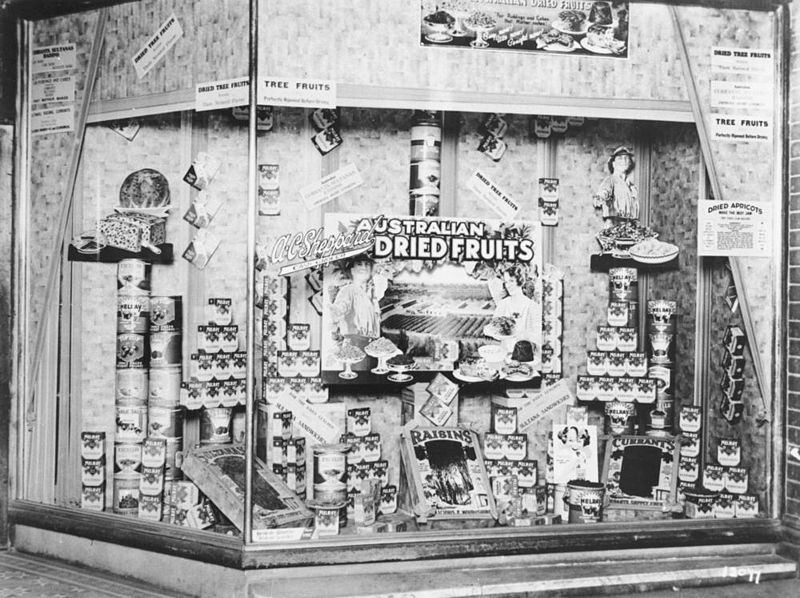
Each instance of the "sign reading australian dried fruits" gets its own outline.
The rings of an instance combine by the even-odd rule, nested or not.
[[[420,19],[420,42],[425,46],[462,47],[475,50],[507,50],[626,58],[628,54],[629,24],[629,3],[621,1],[569,0],[422,0]]]

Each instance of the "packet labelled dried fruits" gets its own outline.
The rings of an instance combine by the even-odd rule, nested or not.
[[[335,127],[330,127],[319,132],[311,138],[314,145],[320,153],[321,155],[325,155],[340,146],[344,142]]]
[[[189,168],[184,176],[183,180],[196,189],[201,191],[207,188],[210,184],[215,176],[221,165],[220,161],[211,155],[205,152],[200,152]]]
[[[197,228],[207,228],[218,212],[224,202],[224,200],[221,194],[210,194],[202,192],[195,197],[187,211],[183,216],[184,220],[188,222]]]
[[[500,160],[504,154],[507,148],[507,144],[501,139],[492,135],[486,135],[479,144],[478,151],[483,153],[496,162]]]
[[[200,229],[187,247],[182,256],[193,265],[199,269],[204,269],[219,246],[221,240],[215,234],[211,233],[206,229]]]

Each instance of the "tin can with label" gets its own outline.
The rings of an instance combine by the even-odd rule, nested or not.
[[[166,439],[166,452],[165,475],[165,480],[170,481],[183,479],[183,474],[181,469],[183,457],[183,437],[171,438]]]
[[[231,423],[232,425],[232,409],[224,407],[218,407],[214,408],[204,408],[201,413],[200,432],[200,440],[201,444],[228,444],[232,442]]]
[[[142,446],[141,460],[143,467],[155,467],[164,468],[166,461],[166,438],[146,438]]]
[[[129,474],[140,473],[142,464],[142,444],[138,443],[124,442],[115,442],[114,467],[115,474]]]
[[[517,419],[518,415],[516,407],[510,407],[499,405],[493,402],[491,405],[492,425],[492,430],[494,433],[507,435],[516,434],[517,430]]]
[[[105,432],[90,432],[86,431],[81,433],[81,457],[84,459],[99,459],[105,457]]]
[[[119,405],[126,404],[140,404],[145,403],[148,399],[148,372],[144,369],[116,369],[115,403]]]
[[[153,296],[150,300],[150,332],[182,332],[182,296]]]
[[[148,436],[151,438],[175,438],[183,436],[184,410],[182,406],[168,406],[150,405],[148,409]]]
[[[97,459],[82,459],[82,468],[81,481],[84,486],[98,486],[104,484],[105,480],[105,458],[102,457]]]
[[[437,124],[418,124],[411,127],[410,131],[411,139],[411,163],[427,160],[431,160],[440,161],[442,136],[442,128]]]
[[[182,371],[180,366],[176,367],[151,369],[150,374],[148,398],[151,405],[156,404],[163,406],[178,405],[180,401],[180,395]]]
[[[81,501],[81,508],[94,511],[103,511],[105,508],[105,485],[103,484],[97,486],[82,486]]]
[[[636,268],[620,267],[618,268],[609,268],[609,301],[634,302],[638,301],[638,272]]]
[[[117,289],[118,295],[149,295],[151,290],[151,265],[139,259],[124,259],[119,261],[117,271]]]
[[[151,521],[161,521],[162,517],[163,497],[161,493],[152,495],[141,494],[139,498],[140,500],[139,505],[138,518]]]
[[[347,429],[348,433],[358,437],[370,435],[371,431],[371,411],[370,407],[360,407],[360,408],[347,409]]]
[[[313,447],[313,476],[314,500],[330,500],[347,501],[347,461],[346,456],[351,447],[346,444],[331,444],[329,445],[317,445]]]
[[[113,511],[120,515],[137,517],[139,508],[140,482],[141,475],[135,472],[131,474],[115,474],[114,479],[113,506]]]
[[[213,325],[225,326],[230,325],[232,321],[232,298],[209,298],[206,307],[206,322]]]
[[[122,442],[126,442],[141,443],[146,436],[147,424],[147,409],[146,405],[116,405],[115,409],[116,415],[116,433],[115,440]]]
[[[128,333],[117,334],[117,354],[116,365],[117,369],[145,369],[149,367],[149,347],[148,336],[144,334]]]
[[[150,298],[146,295],[119,295],[117,299],[117,331],[121,333],[134,333],[143,334],[147,332],[149,327],[150,313]]]
[[[164,467],[143,467],[142,469],[140,481],[140,492],[144,495],[159,495],[163,492],[164,486]]]
[[[149,364],[152,369],[177,367],[181,365],[182,357],[182,334],[179,332],[152,332],[150,335],[150,360]]]

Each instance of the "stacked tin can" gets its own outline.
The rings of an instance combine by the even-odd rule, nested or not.
[[[148,399],[148,435],[143,452],[140,512],[140,517],[155,520],[162,519],[165,501],[165,494],[172,482],[182,479],[181,458],[183,447],[184,407],[180,404],[182,373],[182,296],[152,296],[151,301],[150,340],[151,347],[150,380]]]
[[[88,510],[103,511],[105,507],[106,465],[105,432],[98,432],[86,431],[81,433],[81,453],[82,473],[81,480],[82,484],[81,507]]]
[[[671,432],[674,427],[675,419],[674,383],[677,322],[677,302],[668,300],[650,300],[647,304],[647,326],[646,335],[648,363],[648,377],[656,380],[656,403],[654,411],[650,414],[651,428]]]
[[[410,191],[410,215],[415,216],[439,216],[439,210],[441,165],[442,117],[440,112],[430,111],[415,111],[411,131]]]
[[[113,509],[116,513],[129,516],[138,516],[142,445],[146,436],[147,426],[148,373],[150,354],[149,332],[150,312],[151,265],[140,260],[128,259],[119,261],[117,277],[117,334],[115,404],[115,416],[116,428],[115,439]]]

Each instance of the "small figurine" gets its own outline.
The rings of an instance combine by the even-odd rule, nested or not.
[[[635,167],[635,163],[632,151],[624,146],[620,146],[613,151],[607,163],[608,169],[611,174],[603,180],[593,198],[594,208],[602,208],[603,217],[605,228],[610,228],[615,225],[624,223],[625,221],[638,220],[639,210],[638,191],[632,179],[632,173]]]

